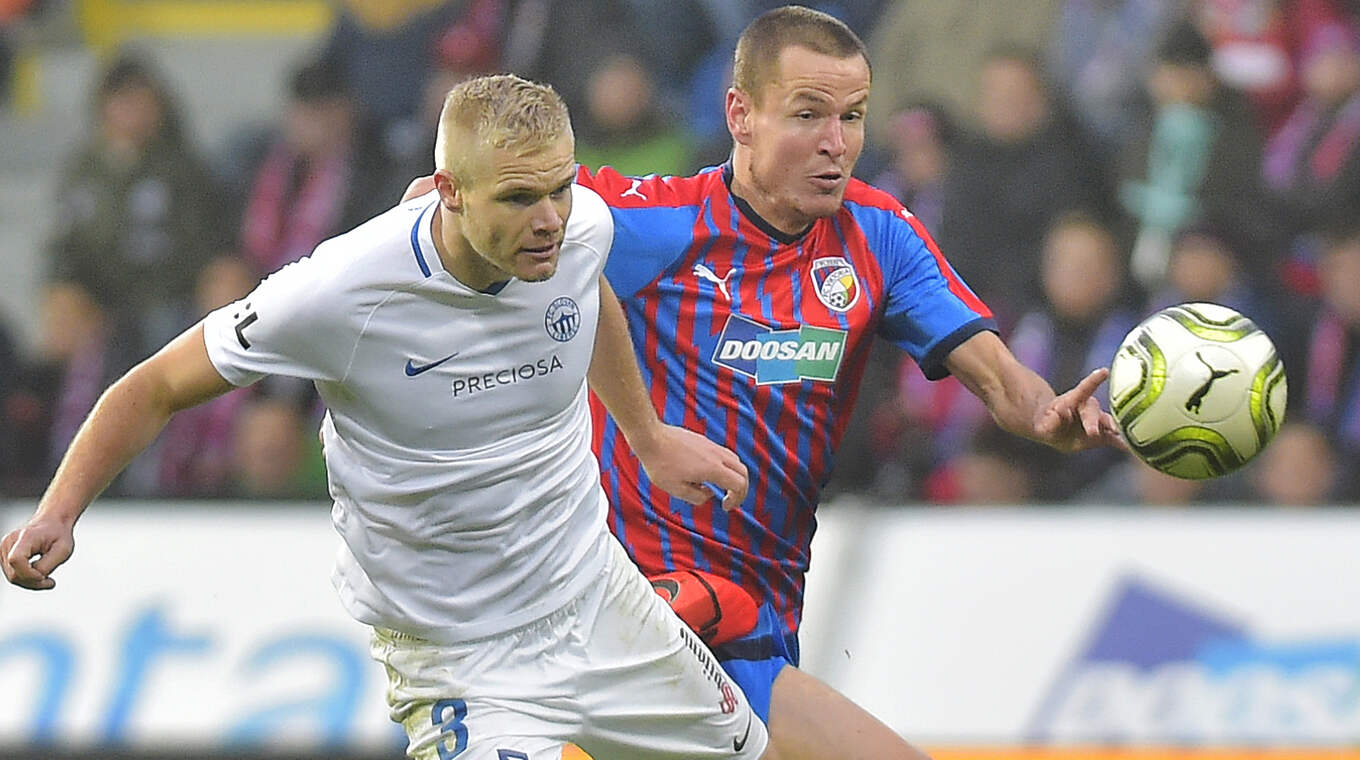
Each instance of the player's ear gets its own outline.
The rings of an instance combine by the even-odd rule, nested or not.
[[[734,87],[727,90],[725,105],[725,112],[728,129],[736,142],[743,144],[748,143],[750,138],[753,104],[748,93]]]
[[[434,175],[435,188],[438,192],[441,204],[448,210],[456,213],[461,211],[463,203],[460,182],[446,169],[439,169]]]

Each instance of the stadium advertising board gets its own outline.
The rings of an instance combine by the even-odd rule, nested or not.
[[[842,511],[841,534],[812,563],[838,565],[857,582],[811,577],[803,639],[806,666],[861,702],[897,729],[926,743],[1145,744],[1176,746],[1360,746],[1360,574],[1353,561],[1360,542],[1360,515],[1347,511],[994,510],[876,512],[869,518]]]
[[[382,669],[368,658],[366,629],[345,615],[328,580],[337,542],[325,506],[273,508],[230,504],[173,508],[99,503],[77,527],[76,557],[57,574],[57,588],[41,594],[0,587],[0,693],[30,696],[0,711],[0,745],[36,740],[99,746],[234,746],[251,745],[401,747],[405,739],[387,719]],[[29,512],[26,506],[1,521],[11,526]]]
[[[1311,760],[1344,756],[1360,743],[1360,574],[1351,568],[1360,537],[1360,515],[1328,511],[864,510],[843,502],[821,510],[803,634],[804,665],[943,758],[963,746],[977,758],[1068,758],[1059,747],[1124,746],[1120,758]],[[216,505],[174,508],[114,503],[97,505],[77,529],[77,556],[58,576],[57,590],[38,594],[0,587],[0,693],[27,695],[0,711],[0,747],[37,739],[80,745],[239,747],[254,744],[360,748],[400,754],[403,738],[387,717],[382,670],[368,658],[366,629],[345,616],[328,581],[337,542],[325,506]],[[1303,747],[1308,753],[1186,755],[1196,747]],[[27,503],[0,513],[0,525],[13,525],[32,509]],[[1135,745],[1182,748],[1132,752]]]

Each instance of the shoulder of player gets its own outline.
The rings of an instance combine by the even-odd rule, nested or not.
[[[905,234],[909,237],[925,237],[924,229],[919,220],[892,194],[860,180],[852,178],[847,188],[844,200],[844,208],[871,239],[881,235],[891,236]]]
[[[564,248],[570,246],[585,246],[600,255],[606,255],[612,243],[614,232],[614,221],[608,206],[598,192],[587,186],[577,184],[572,187],[573,196],[571,212],[564,235]]]
[[[606,166],[594,173],[582,166],[578,173],[578,184],[591,188],[613,209],[643,209],[651,207],[680,207],[700,204],[715,185],[722,186],[722,175],[719,167],[709,167],[693,175],[680,177],[663,175],[627,176],[610,167]]]
[[[847,186],[845,197],[845,203],[867,208],[885,211],[901,216],[904,212],[909,213],[900,201],[890,193],[874,186],[857,178],[852,177]]]
[[[281,269],[273,276],[287,278],[304,278],[307,283],[306,293],[319,299],[332,300],[344,294],[370,288],[389,290],[402,288],[418,282],[425,277],[418,254],[433,255],[432,251],[417,251],[418,242],[413,232],[418,221],[423,218],[433,199],[433,195],[405,202],[361,224],[353,229],[322,241],[310,255]]]

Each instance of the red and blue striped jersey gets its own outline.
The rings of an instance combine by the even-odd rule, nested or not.
[[[615,219],[615,234],[605,273],[624,306],[643,376],[664,421],[699,432],[737,452],[750,472],[752,487],[741,509],[725,513],[715,501],[696,507],[676,500],[652,484],[600,403],[594,403],[594,440],[611,506],[610,526],[647,575],[691,567],[727,576],[778,611],[790,633],[797,630],[819,495],[831,472],[834,452],[850,417],[875,333],[904,347],[933,378],[945,375],[943,361],[948,352],[978,331],[995,328],[990,310],[959,280],[923,226],[892,196],[852,179],[841,210],[794,237],[780,233],[730,192],[730,166],[709,168],[692,177],[629,178],[607,167],[594,175],[582,168],[577,180],[599,192]]]

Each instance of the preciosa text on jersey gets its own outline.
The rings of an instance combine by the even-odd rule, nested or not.
[[[548,358],[539,359],[535,362],[475,375],[462,376],[454,378],[451,385],[453,398],[494,389],[498,387],[545,376],[564,367],[556,353]]]

